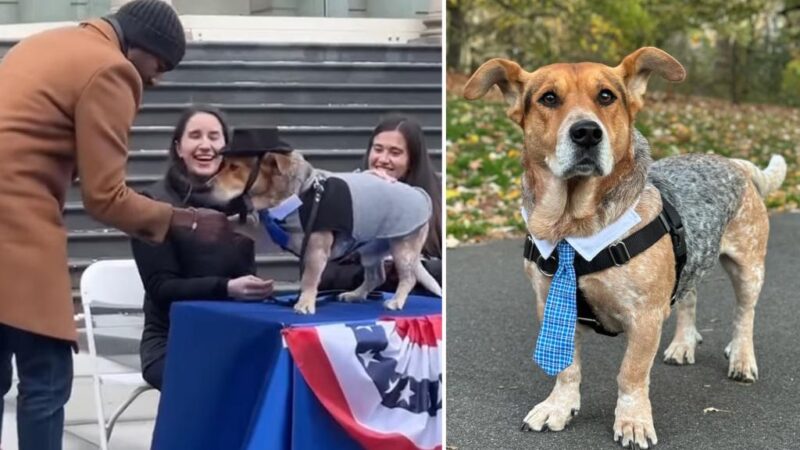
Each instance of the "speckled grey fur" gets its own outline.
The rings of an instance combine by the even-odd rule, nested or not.
[[[718,155],[706,154],[692,154],[661,159],[653,164],[647,178],[677,210],[685,227],[687,247],[687,262],[682,272],[676,293],[678,300],[695,287],[697,283],[716,262],[720,252],[720,243],[727,224],[734,216],[740,205],[742,196],[748,180],[745,175],[726,159]]]

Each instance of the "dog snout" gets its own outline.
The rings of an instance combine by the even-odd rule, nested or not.
[[[600,143],[603,137],[603,131],[598,123],[590,120],[582,120],[572,125],[569,130],[570,137],[573,143],[583,148],[590,148]]]

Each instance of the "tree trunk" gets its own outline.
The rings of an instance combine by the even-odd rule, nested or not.
[[[737,42],[735,38],[732,38],[731,48],[730,81],[730,97],[731,101],[735,104],[739,104],[738,88],[737,90],[738,82],[738,77],[739,73],[738,61]]]

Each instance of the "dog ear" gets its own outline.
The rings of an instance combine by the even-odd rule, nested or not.
[[[470,78],[464,88],[463,94],[466,99],[473,100],[483,97],[493,85],[498,85],[509,107],[507,111],[508,116],[518,124],[522,123],[523,108],[522,103],[522,95],[524,87],[523,77],[527,74],[516,62],[499,58],[494,58],[481,65]]]
[[[656,73],[668,81],[677,82],[683,81],[687,75],[683,66],[674,58],[664,51],[654,47],[642,47],[624,58],[620,65],[615,68],[623,78],[631,95],[637,110],[643,106],[647,83],[651,74]]]
[[[278,153],[272,153],[269,155],[271,158],[273,163],[277,169],[279,173],[283,175],[288,174],[291,170],[293,165],[293,161],[291,156],[286,154]]]

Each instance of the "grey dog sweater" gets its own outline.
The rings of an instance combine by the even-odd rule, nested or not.
[[[313,224],[312,231],[333,231],[335,236],[332,258],[336,259],[349,253],[368,243],[405,236],[410,234],[429,222],[432,212],[432,202],[429,196],[423,189],[400,182],[389,182],[369,173],[335,173],[316,170],[312,176],[321,176],[327,179],[326,187],[319,206],[317,218]],[[309,218],[314,189],[310,188],[300,194],[304,203],[301,209],[289,215],[284,222],[284,229],[293,234],[288,249],[299,254],[303,235]]]
[[[341,179],[348,185],[352,202],[353,227],[352,236],[358,244],[378,239],[389,239],[407,235],[418,229],[429,221],[432,213],[432,201],[423,189],[400,182],[388,182],[374,175],[365,173],[335,173],[328,176]]]

